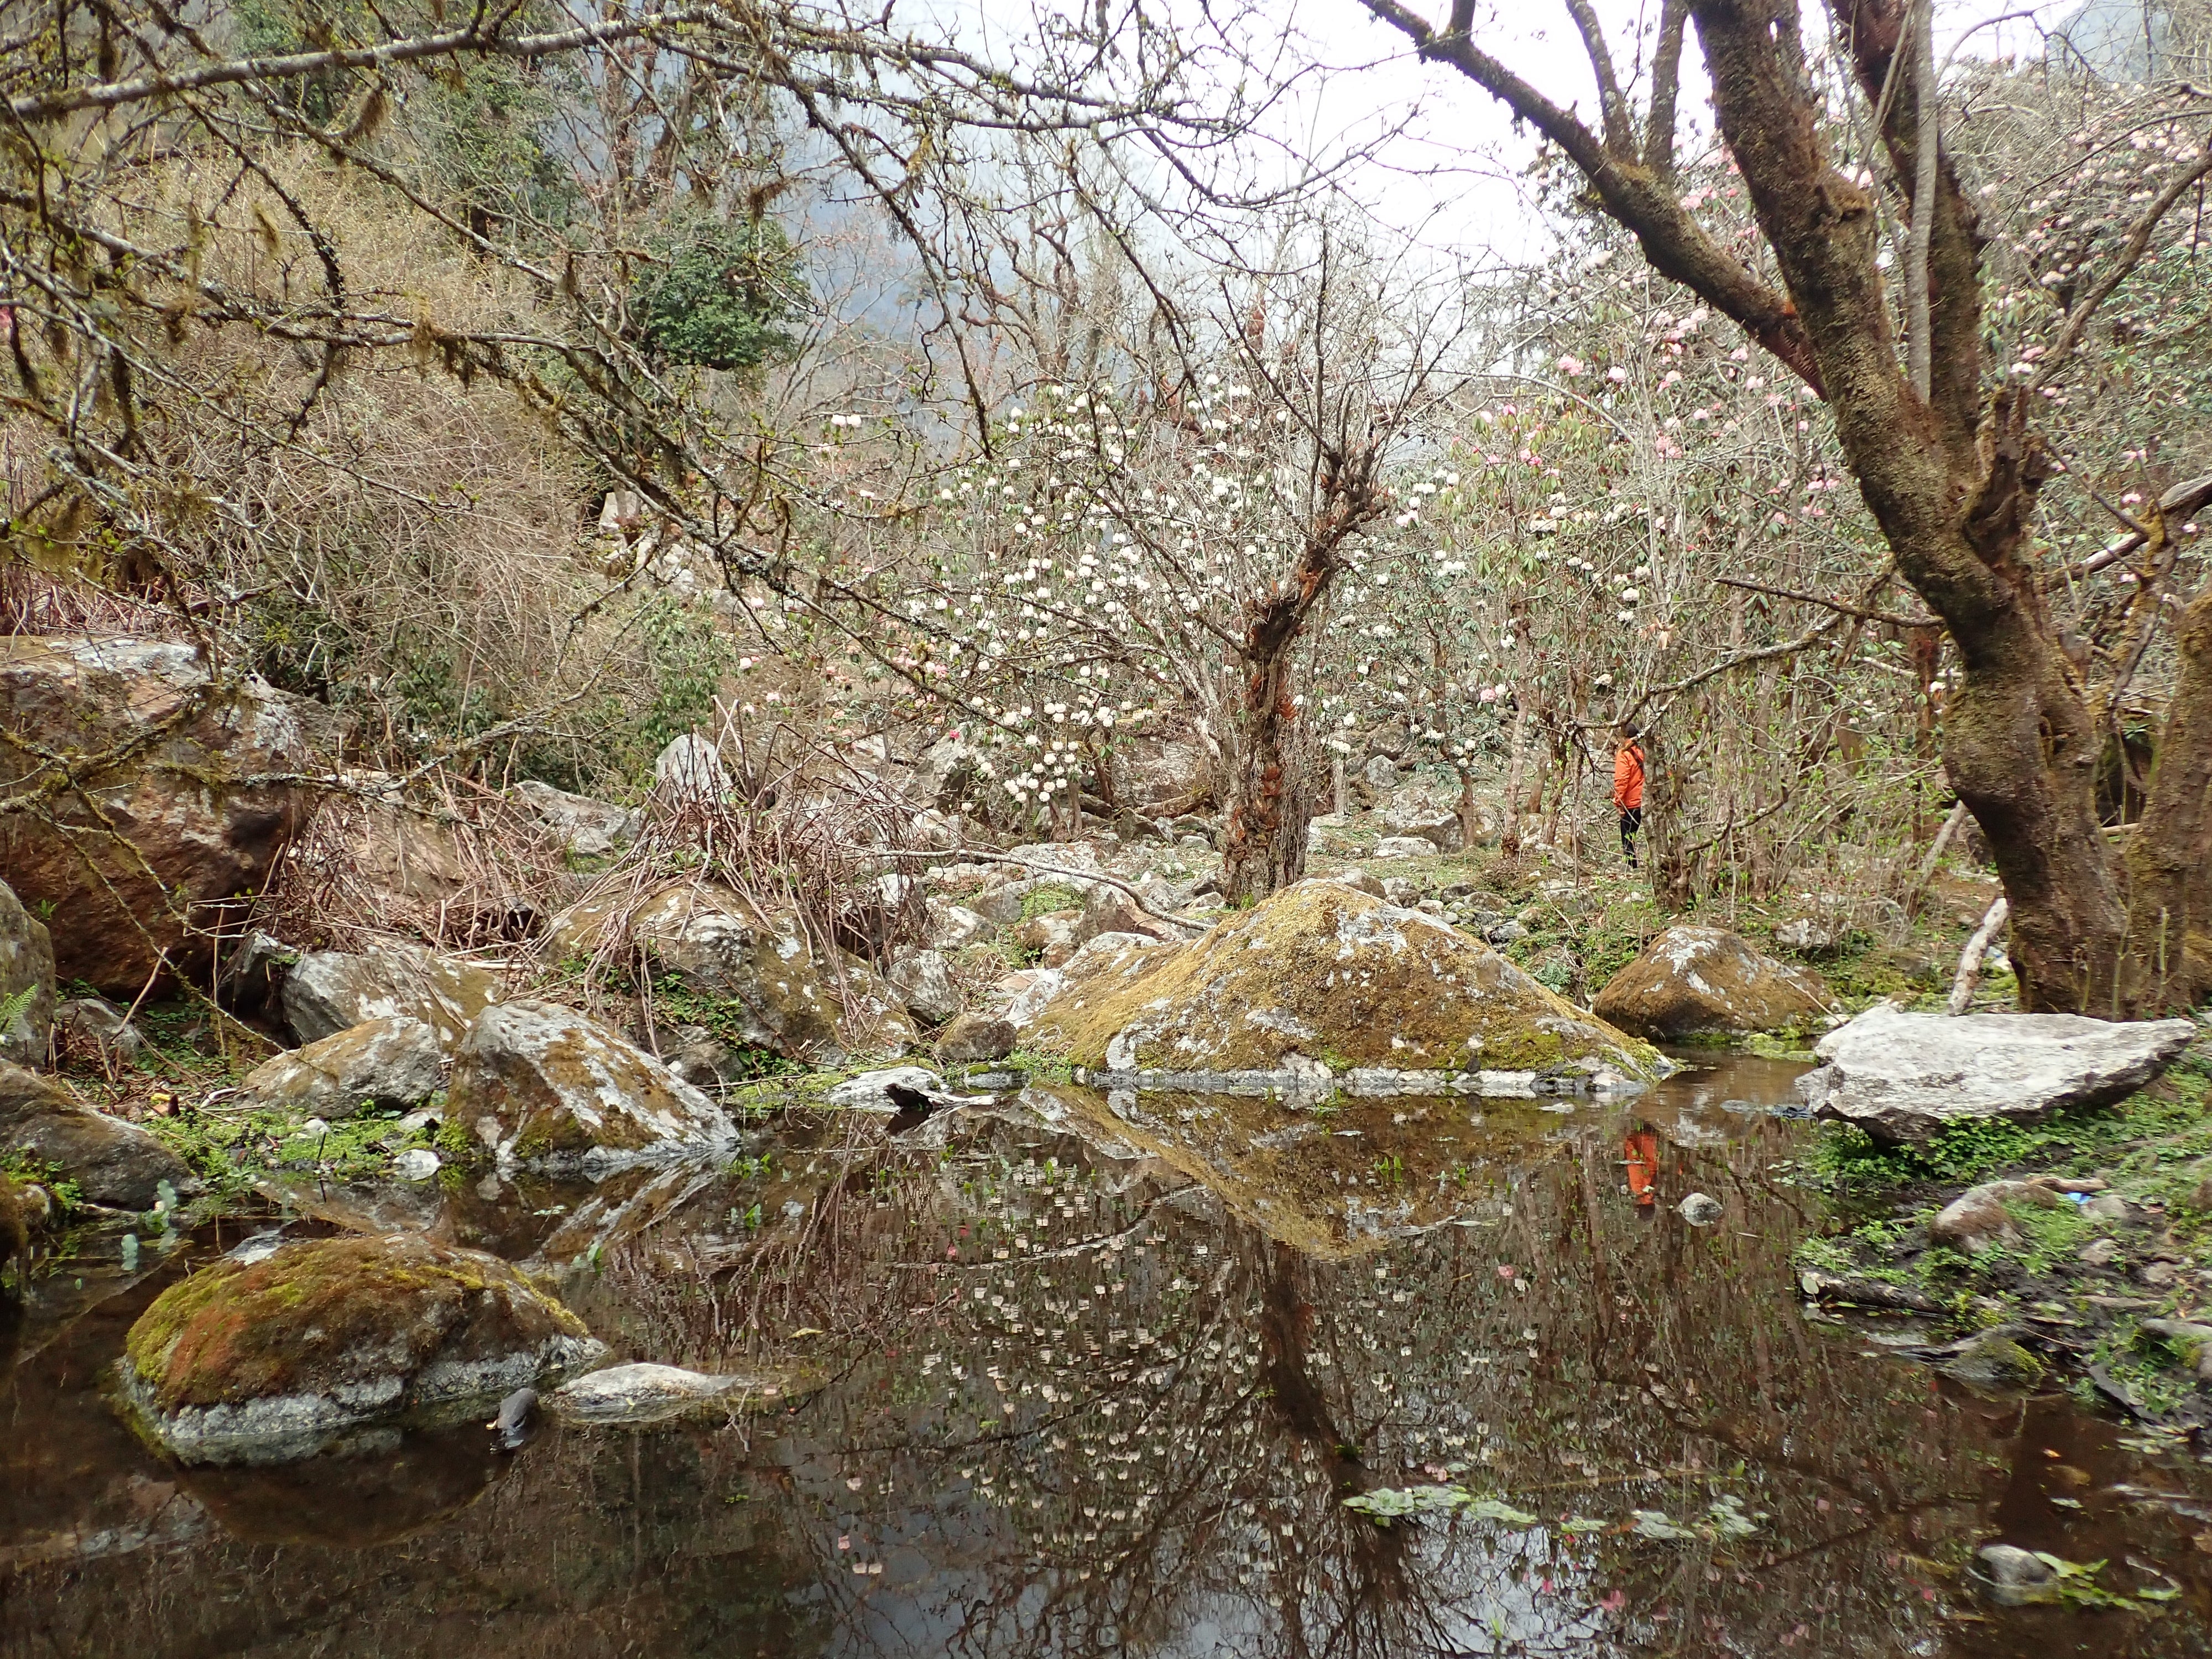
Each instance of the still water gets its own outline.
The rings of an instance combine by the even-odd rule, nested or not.
[[[1981,1400],[1800,1306],[1788,1259],[1826,1203],[1788,1178],[1808,1127],[1775,1115],[1796,1067],[1734,1058],[1626,1103],[1395,1099],[1298,1113],[1261,1102],[1041,1091],[888,1133],[882,1119],[783,1120],[735,1170],[632,1174],[597,1188],[538,1184],[296,1194],[292,1209],[221,1224],[130,1273],[95,1246],[0,1341],[0,1655],[56,1655],[1373,1656],[1544,1655],[2202,1655],[2212,1650],[2212,1470],[2051,1395]],[[538,1265],[619,1355],[775,1378],[774,1402],[657,1429],[542,1429],[511,1456],[477,1429],[392,1436],[281,1470],[177,1468],[134,1440],[101,1393],[132,1318],[179,1272],[253,1231],[410,1224]],[[1994,1538],[2106,1567],[2104,1586],[2179,1594],[2124,1611],[1991,1606],[1956,1571],[1974,1546]],[[1497,1501],[1470,1512],[1384,1528],[1344,1506],[1346,1497],[1444,1480]],[[1692,1228],[1675,1207],[1692,1190],[1722,1201],[1718,1222]]]

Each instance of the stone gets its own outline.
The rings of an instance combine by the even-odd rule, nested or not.
[[[932,950],[942,951],[958,950],[975,941],[990,926],[981,914],[965,906],[934,898],[927,901],[926,940]]]
[[[925,803],[942,812],[957,812],[971,801],[984,780],[981,753],[956,731],[932,744],[917,760],[913,773],[914,793]]]
[[[2026,1203],[2039,1208],[2055,1208],[2063,1201],[2051,1188],[2037,1182],[2000,1180],[1972,1187],[1944,1207],[1929,1227],[1931,1243],[1950,1246],[1976,1255],[1998,1246],[2020,1243],[2019,1229],[2005,1206],[2009,1202]]]
[[[152,1209],[164,1182],[181,1195],[199,1191],[201,1184],[179,1158],[148,1132],[87,1107],[62,1084],[9,1063],[0,1062],[0,1150],[54,1166],[76,1184],[87,1201],[114,1208],[143,1212]]]
[[[1520,942],[1528,938],[1530,931],[1527,926],[1514,918],[1503,918],[1493,922],[1483,929],[1483,936],[1486,942],[1495,946],[1502,946]]]
[[[1835,931],[1822,922],[1808,918],[1797,918],[1784,923],[1774,930],[1774,942],[1778,948],[1807,957],[1823,957],[1834,953],[1838,941]]]
[[[32,1067],[43,1067],[48,1062],[56,1006],[54,958],[51,938],[46,925],[25,908],[8,883],[0,880],[0,1060]]]
[[[240,1085],[244,1093],[270,1107],[343,1119],[366,1110],[410,1110],[422,1104],[442,1086],[442,1053],[435,1030],[423,1022],[402,1014],[368,1021],[294,1050],[271,1057],[247,1074]]]
[[[927,1113],[963,1103],[962,1097],[950,1092],[939,1075],[920,1066],[907,1066],[862,1073],[831,1088],[822,1097],[826,1105],[841,1109],[890,1113]]]
[[[1691,1224],[1701,1227],[1710,1226],[1719,1221],[1724,1214],[1724,1207],[1719,1200],[1705,1194],[1694,1192],[1684,1197],[1678,1207],[1682,1218]]]
[[[1371,856],[1377,860],[1389,860],[1433,856],[1437,851],[1436,845],[1425,838],[1412,836],[1385,836],[1378,840]]]
[[[1385,890],[1382,884],[1367,872],[1357,866],[1351,866],[1331,878],[1343,884],[1379,898],[1385,897]]]
[[[1853,1122],[1878,1140],[1891,1144],[1919,1142],[1951,1121],[1995,1120],[2039,1122],[2058,1109],[2110,1104],[2151,1082],[2185,1048],[2198,1030],[2192,1021],[2106,1022],[2072,1015],[1986,1013],[1956,1016],[1910,1013],[1881,1004],[1822,1037],[1814,1052],[1825,1065],[1799,1079],[1796,1087],[1818,1116]]]
[[[2130,1215],[2130,1207],[2125,1199],[2116,1194],[2106,1192],[2092,1196],[2081,1207],[2081,1212],[2089,1218],[2123,1222]]]
[[[2001,1330],[1990,1330],[1970,1338],[1936,1366],[1940,1374],[1975,1389],[1993,1392],[2014,1392],[2032,1389],[2044,1377],[2046,1366],[2010,1335]]]
[[[719,804],[732,792],[732,781],[714,744],[695,732],[679,736],[665,747],[654,762],[655,792],[665,802],[675,807]]]
[[[793,915],[763,911],[730,889],[695,882],[672,882],[636,901],[613,896],[580,902],[555,916],[549,928],[550,943],[559,954],[579,958],[603,952],[642,951],[653,977],[680,976],[684,989],[722,1004],[723,1028],[734,1039],[797,1060],[829,1060],[838,1055],[840,1006],[828,988],[802,923]]]
[[[1296,1058],[1334,1074],[1372,1071],[1461,1073],[1509,1071],[1575,1080],[1655,1080],[1669,1068],[1654,1051],[1574,1008],[1483,945],[1447,924],[1329,880],[1310,880],[1280,890],[1185,945],[1126,951],[1096,970],[1067,978],[1028,1042],[1085,1067],[1109,1072],[1251,1073],[1282,1071]]]
[[[2147,1287],[2154,1290],[2170,1289],[2179,1277],[2179,1269],[2175,1263],[2161,1261],[2148,1262],[2142,1266],[2136,1276],[2140,1282]]]
[[[525,781],[515,787],[514,794],[542,826],[573,857],[586,859],[608,857],[636,839],[642,827],[641,812],[562,790],[538,781]]]
[[[1012,1026],[1018,1035],[1035,1024],[1046,1006],[1066,983],[1066,976],[1059,969],[1039,968],[1012,974],[1000,980],[994,988],[1010,999],[1000,1011],[1000,1016]]]
[[[471,1129],[503,1160],[538,1167],[605,1168],[653,1158],[709,1155],[738,1139],[730,1118],[713,1101],[614,1030],[579,1011],[538,1000],[515,1000],[486,1009],[454,1054],[447,1109],[451,1118]]]
[[[0,870],[26,907],[61,906],[69,925],[52,944],[57,982],[86,981],[103,994],[133,999],[162,961],[167,971],[204,984],[215,929],[234,904],[266,886],[278,854],[305,819],[313,797],[302,785],[239,781],[255,775],[310,774],[335,746],[335,720],[328,710],[228,667],[218,683],[193,644],[125,639],[21,637],[0,640],[0,726],[27,746],[0,748],[0,796],[40,792],[50,782],[52,765],[38,750],[71,756],[72,787],[52,796],[43,811],[0,815]]]
[[[969,898],[967,907],[988,926],[1004,927],[1017,926],[1024,920],[1024,912],[1028,893],[1044,884],[1037,879],[1024,878],[1010,881],[1001,881],[981,889]]]
[[[934,1052],[940,1063],[953,1064],[995,1061],[1012,1054],[1018,1042],[1015,1027],[1006,1019],[975,1012],[956,1016],[939,1036]]]
[[[1014,943],[1024,951],[1042,954],[1058,946],[1071,953],[1078,942],[1076,931],[1082,919],[1082,912],[1073,911],[1048,912],[1030,918],[1014,929]]]
[[[1975,1554],[1977,1575],[1988,1589],[1991,1599],[2003,1604],[2014,1606],[2049,1598],[2056,1590],[2057,1571],[2033,1553],[2010,1544],[1993,1543],[1983,1545]]]
[[[2122,1260],[2124,1254],[2117,1242],[2109,1238],[2099,1238],[2083,1247],[2077,1254],[2077,1260],[2085,1267],[2112,1267]]]
[[[1659,1042],[1709,1036],[1734,1036],[1804,1027],[1837,1011],[1833,998],[1813,975],[1759,952],[1738,934],[1716,927],[1680,924],[1662,932],[1604,986],[1591,1006],[1594,1013],[1624,1030]]]
[[[544,1404],[558,1417],[570,1422],[598,1425],[638,1425],[664,1422],[725,1403],[733,1395],[751,1395],[773,1404],[786,1396],[781,1384],[745,1376],[714,1375],[655,1363],[633,1363],[589,1372],[564,1383],[548,1396]]]
[[[1079,945],[1103,933],[1135,934],[1162,939],[1180,939],[1188,936],[1189,930],[1178,927],[1151,913],[1127,891],[1102,883],[1093,886],[1085,896],[1085,907],[1075,931],[1074,940]]]
[[[1057,964],[1066,979],[1075,979],[1110,966],[1127,951],[1158,949],[1163,942],[1148,934],[1104,933],[1094,936],[1073,951],[1063,963]]]
[[[1361,775],[1370,790],[1379,793],[1393,790],[1398,786],[1399,770],[1397,762],[1390,757],[1380,754],[1370,756],[1362,768]]]
[[[934,949],[908,949],[896,955],[886,977],[903,998],[908,1012],[932,1025],[939,1024],[960,1012],[962,996],[951,980],[945,957]]]
[[[54,1006],[52,1032],[59,1048],[104,1063],[137,1064],[145,1050],[145,1038],[123,1012],[100,997],[70,999]]]
[[[500,978],[489,970],[404,939],[390,937],[372,940],[357,952],[305,951],[286,974],[278,998],[287,1027],[300,1042],[311,1043],[372,1020],[402,1015],[431,1027],[442,1049],[450,1053],[477,1016],[498,1000],[503,988]]]
[[[835,996],[839,1010],[836,1034],[838,1051],[842,1056],[896,1057],[921,1044],[921,1034],[907,1008],[903,993],[862,959],[848,955],[842,959],[841,983]]]
[[[426,1181],[434,1176],[442,1165],[442,1161],[437,1152],[428,1148],[418,1147],[406,1150],[396,1156],[392,1164],[393,1174],[399,1180],[411,1182]]]
[[[286,1243],[257,1260],[220,1259],[164,1291],[131,1328],[121,1370],[125,1393],[149,1431],[174,1455],[188,1462],[287,1461],[312,1455],[349,1430],[398,1418],[451,1421],[471,1416],[514,1390],[586,1368],[605,1352],[577,1317],[497,1257],[403,1233],[380,1237],[344,1237]]]

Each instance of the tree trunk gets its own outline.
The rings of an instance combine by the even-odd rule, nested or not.
[[[1291,663],[1299,619],[1270,619],[1274,627],[1256,623],[1248,635],[1247,689],[1223,841],[1223,891],[1231,903],[1255,900],[1303,878],[1312,809],[1311,743],[1289,688]]]
[[[1661,733],[1655,728],[1644,732],[1640,739],[1645,755],[1645,782],[1643,804],[1644,859],[1650,872],[1655,903],[1662,910],[1676,915],[1689,909],[1693,894],[1692,860],[1683,848],[1680,828],[1685,786],[1680,769],[1672,762]]]
[[[1515,716],[1510,736],[1508,768],[1504,796],[1500,846],[1501,853],[1508,858],[1516,856],[1519,850],[1520,783],[1524,762],[1528,715],[1525,703],[1516,702]]]
[[[2212,997],[2212,586],[2190,604],[2176,632],[2179,671],[2162,738],[2155,752],[2142,813],[2129,837],[2126,863],[2129,887],[2128,924],[2131,961],[2142,987],[2133,1000],[2148,1012],[2181,1012]]]

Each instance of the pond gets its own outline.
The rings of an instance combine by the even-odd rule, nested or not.
[[[635,1172],[597,1188],[525,1182],[355,1192],[302,1188],[288,1207],[222,1222],[125,1266],[113,1243],[88,1245],[10,1329],[0,1426],[0,1654],[307,1654],[1194,1656],[2203,1654],[2212,1626],[2212,1472],[2052,1393],[1984,1400],[1881,1349],[1909,1329],[1838,1324],[1801,1304],[1789,1259],[1827,1201],[1789,1180],[1810,1129],[1768,1109],[1791,1100],[1792,1065],[1729,1057],[1630,1101],[1382,1098],[1299,1111],[1261,1100],[1115,1096],[1041,1087],[889,1133],[881,1117],[784,1117],[731,1170]],[[391,1433],[284,1469],[179,1468],[137,1441],[102,1394],[131,1319],[184,1268],[257,1232],[410,1224],[537,1264],[620,1356],[775,1376],[780,1392],[714,1418],[647,1429],[540,1428],[511,1455],[480,1428]],[[1955,1571],[1990,1539],[2093,1563],[2126,1607],[1996,1607]],[[1430,1485],[1461,1488],[1472,1504],[1385,1526],[1344,1500]],[[1693,1191],[1719,1200],[1719,1219],[1693,1227],[1677,1207]]]

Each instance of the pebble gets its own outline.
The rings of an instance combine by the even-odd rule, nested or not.
[[[2112,1220],[2124,1220],[2129,1216],[2128,1202],[2117,1193],[2105,1192],[2094,1196],[2082,1207],[2082,1214],[2092,1218]]]
[[[1995,1583],[2013,1589],[2048,1583],[2054,1577],[2054,1570],[2029,1551],[2007,1544],[1993,1543],[1982,1546],[1976,1555],[1984,1575]]]
[[[393,1161],[393,1172],[398,1179],[411,1182],[425,1181],[434,1176],[442,1165],[439,1154],[431,1149],[417,1147],[401,1153]]]
[[[2117,1243],[2110,1238],[2101,1238],[2094,1241],[2081,1250],[2077,1258],[2083,1265],[2094,1267],[2110,1267],[2121,1259],[2122,1252]]]
[[[1722,1219],[1725,1208],[1717,1199],[1700,1192],[1692,1192],[1684,1198],[1678,1207],[1684,1219],[1692,1224],[1701,1227],[1709,1226]]]

